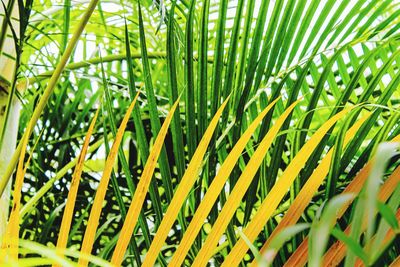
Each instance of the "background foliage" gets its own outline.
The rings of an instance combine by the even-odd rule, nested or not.
[[[194,160],[202,164],[194,186],[186,189],[182,208],[162,246],[157,263],[163,266],[170,260],[218,171],[240,138],[266,107],[276,100],[246,144],[232,171],[225,174],[226,183],[222,191],[215,192],[216,202],[204,222],[194,222],[202,227],[186,257],[185,265],[191,265],[205,247],[213,251],[210,264],[220,266],[237,243],[247,241],[240,264],[249,264],[286,215],[290,217],[294,213],[289,209],[294,202],[306,205],[295,221],[288,224],[287,235],[275,236],[277,254],[272,264],[280,267],[291,258],[305,264],[307,256],[296,256],[295,251],[306,237],[310,237],[310,265],[318,266],[326,248],[334,250],[336,240],[344,240],[348,247],[344,265],[354,265],[356,257],[368,265],[389,265],[399,255],[398,224],[399,191],[397,187],[399,159],[394,142],[387,151],[377,145],[400,135],[399,118],[400,95],[399,54],[399,2],[390,0],[319,1],[315,0],[237,1],[183,0],[179,1],[99,1],[33,131],[26,150],[33,155],[23,180],[20,238],[42,244],[50,248],[55,247],[74,169],[74,159],[78,157],[90,124],[98,108],[100,113],[93,132],[81,177],[67,247],[80,250],[92,205],[116,132],[136,92],[140,94],[127,126],[106,194],[92,253],[106,260],[110,260],[132,198],[160,128],[173,104],[180,97],[180,103],[174,114],[145,200],[123,264],[141,264],[162,221],[181,181],[210,122],[223,102],[230,97],[203,156]],[[28,22],[20,44],[21,52],[16,95],[23,103],[19,134],[20,140],[44,90],[87,6],[87,1],[33,1],[32,6],[23,1],[26,16],[20,23]],[[234,212],[215,249],[206,242],[225,203],[252,159],[260,164],[237,200],[239,206],[231,206]],[[310,199],[294,201],[331,148],[332,158],[326,161],[327,172],[320,174],[322,180],[307,195]],[[271,145],[264,155],[256,150],[282,115],[297,99],[301,99],[271,138]],[[256,217],[264,199],[276,192],[279,203],[271,216]],[[252,221],[264,226],[253,241],[247,238],[245,229]],[[393,173],[397,175],[386,197],[380,198],[379,188]],[[308,151],[301,150],[324,125],[328,127],[323,135]],[[362,225],[363,216],[369,219],[366,227],[351,231],[347,240],[342,233],[348,225]],[[346,107],[353,107],[331,128],[325,123]],[[337,196],[363,174],[364,179],[358,189],[346,191],[354,194]],[[387,235],[390,228],[395,233],[381,246],[371,244]],[[288,174],[295,180],[286,188],[278,185]],[[344,205],[349,208],[337,217],[337,209]],[[326,244],[314,245],[325,233]],[[21,258],[32,257],[36,254],[20,252]],[[272,256],[265,254],[268,262]],[[300,164],[298,173],[295,164]]]

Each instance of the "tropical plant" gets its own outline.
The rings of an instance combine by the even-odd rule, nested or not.
[[[400,159],[398,152],[400,137],[400,2],[393,0],[370,1],[300,0],[208,0],[64,1],[1,0],[0,65],[0,188],[1,198],[0,234],[2,238],[1,265],[20,266],[52,265],[57,266],[155,266],[269,266],[396,265],[400,263],[399,223],[400,217]]]

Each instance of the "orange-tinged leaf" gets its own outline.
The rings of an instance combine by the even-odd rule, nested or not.
[[[324,255],[323,266],[329,266],[333,263],[339,264],[343,259],[345,257],[347,248],[345,244],[340,241],[338,241],[332,245]],[[393,192],[398,184],[400,183],[400,166],[398,166],[389,177],[382,186],[378,195],[379,201],[386,202]],[[352,225],[351,224],[346,227],[344,234],[350,235]],[[365,217],[361,226],[362,232],[367,228],[366,221]]]
[[[299,101],[299,100],[290,105],[278,119],[265,136],[254,153],[234,187],[211,230],[211,231],[194,261],[193,266],[205,266],[212,255],[215,248],[221,236],[225,230],[241,201],[260,165],[267,152],[278,133],[282,125]]]
[[[277,98],[263,110],[251,124],[234,146],[222,165],[207,191],[193,217],[180,243],[169,264],[169,266],[181,266],[187,253],[192,245],[206,218],[213,206],[225,184],[226,181],[240,157],[243,150],[262,120],[280,98]]]
[[[121,143],[124,132],[131,113],[137,100],[139,93],[138,92],[134,99],[130,105],[121,123],[116,135],[115,140],[112,146],[106,161],[106,165],[95,196],[94,202],[92,207],[84,236],[82,245],[81,252],[85,254],[91,254],[92,249],[98,225],[103,203],[111,174],[118,151],[119,147]],[[88,260],[80,257],[78,264],[81,266],[87,266]]]
[[[171,121],[174,113],[179,103],[179,97],[172,107],[161,128],[154,143],[153,147],[147,161],[133,197],[127,214],[115,249],[111,261],[111,263],[117,266],[120,266],[123,260],[124,255],[127,248],[135,227],[149,187],[157,162],[161,150]]]
[[[349,193],[358,194],[361,190],[364,184],[368,177],[373,163],[373,159],[371,159],[361,170],[350,183],[345,189],[342,193],[343,194]],[[295,266],[303,266],[307,263],[308,257],[308,237],[306,237],[300,245],[287,261],[284,266],[288,267]],[[382,201],[386,201],[393,191],[397,183],[400,182],[400,167],[397,167],[396,169],[385,182],[382,186],[380,190],[379,197]],[[332,245],[324,257],[324,262],[333,262],[334,254],[339,254],[344,252],[343,256],[337,256],[343,259],[345,252],[346,246],[341,242],[337,242],[333,245]],[[340,218],[351,204],[349,201],[338,213],[338,218]],[[400,141],[400,134],[391,141]],[[345,229],[345,233],[349,233],[351,228]]]
[[[266,241],[260,251],[261,256],[267,249],[270,245],[272,241],[276,236],[278,234],[286,228],[296,223],[311,200],[317,190],[322,183],[329,171],[333,153],[333,149],[331,149],[321,161],[318,166],[301,189],[285,215],[271,234]],[[369,114],[359,120],[350,128],[346,134],[345,139],[343,145],[347,145],[361,126],[369,116]],[[254,260],[251,266],[256,266],[257,264],[256,260]]]
[[[153,266],[173,224],[175,221],[183,204],[187,197],[187,196],[198,177],[199,172],[203,161],[203,158],[218,122],[221,115],[229,99],[228,97],[218,110],[214,116],[202,138],[188,166],[186,171],[181,180],[174,194],[174,196],[169,206],[155,236],[143,263],[142,267],[146,266],[151,267]]]
[[[85,137],[83,146],[79,156],[78,162],[76,166],[73,174],[71,183],[63,215],[59,233],[56,248],[57,246],[57,254],[63,257],[62,250],[66,247],[73,214],[77,194],[81,176],[87,151],[92,133],[94,129],[95,125],[100,109],[98,109],[95,114],[90,125]],[[52,266],[57,266],[56,264]]]
[[[308,257],[308,237],[306,237],[299,246],[296,250],[289,258],[286,262],[284,266],[288,267],[295,266],[303,266],[307,263]],[[371,161],[369,161],[346,188],[342,193],[353,193],[358,194],[365,182],[368,177],[371,166]],[[338,218],[342,217],[344,211],[346,210],[351,203],[347,204],[338,214]]]
[[[287,192],[297,176],[311,155],[322,139],[333,125],[354,108],[350,107],[343,110],[331,118],[320,127],[300,150],[287,167],[281,176],[266,197],[258,210],[243,232],[250,242],[254,242],[257,237]],[[240,238],[226,258],[222,266],[237,266],[245,255],[248,249],[249,249],[244,239]]]
[[[380,249],[384,249],[386,247],[390,244],[397,233],[392,229],[394,228],[389,228],[380,246]],[[355,267],[363,267],[365,266],[363,262],[358,257],[355,264]],[[396,213],[396,216],[397,222],[400,222],[400,209],[398,209]],[[374,241],[376,237],[376,235],[372,237],[370,241]],[[400,265],[394,265],[396,266],[400,266]]]
[[[400,256],[399,256],[388,266],[391,267],[396,267],[400,266]]]

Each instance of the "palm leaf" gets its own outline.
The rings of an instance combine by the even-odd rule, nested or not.
[[[90,125],[80,154],[79,159],[75,168],[72,181],[71,180],[71,185],[63,215],[57,242],[57,249],[62,249],[66,247],[67,243],[68,235],[71,225],[75,203],[82,172],[87,151],[89,144],[90,138],[94,129],[96,122],[100,109],[98,109],[95,114]]]
[[[305,265],[310,255],[310,263],[341,263],[346,256],[346,265],[369,264],[389,265],[399,254],[392,236],[397,229],[398,194],[392,174],[398,173],[399,156],[390,157],[388,166],[379,173],[385,182],[380,189],[367,179],[373,172],[374,155],[382,143],[399,135],[400,76],[399,69],[399,4],[393,0],[317,1],[293,0],[261,1],[157,0],[152,1],[92,2],[63,0],[61,5],[46,1],[3,0],[0,17],[0,120],[4,141],[0,151],[0,192],[4,191],[20,158],[25,161],[22,145],[32,154],[22,170],[16,172],[13,199],[21,208],[12,212],[14,234],[35,242],[8,240],[13,257],[4,258],[4,264],[43,264],[70,265],[76,258],[85,265],[89,262],[102,265],[108,260],[125,265],[152,266],[157,259],[160,265],[245,265],[260,257],[273,242],[274,251],[268,250],[268,264],[283,266],[293,263]],[[364,184],[370,185],[367,196],[370,209],[368,220],[354,213],[366,213],[357,202],[348,201],[338,212],[337,217],[323,216],[333,200],[348,193],[363,196]],[[303,231],[294,230],[282,236],[286,226],[297,227],[296,222],[312,225],[311,242],[316,231],[336,244],[328,249],[328,258],[321,258],[326,243],[308,253],[308,235]],[[90,125],[98,99],[103,93],[102,122],[92,131]],[[8,212],[9,194],[2,194],[3,215]],[[56,249],[57,237],[61,238],[71,249]],[[359,229],[341,231],[334,223],[337,218],[342,228],[360,225]],[[334,121],[350,108],[354,109],[345,120]],[[126,124],[123,136],[117,136],[118,123]],[[82,167],[79,191],[73,181]],[[84,149],[87,159],[83,164],[78,153]],[[39,244],[46,244],[48,256],[41,252]],[[141,96],[131,110],[131,105],[139,91]],[[60,218],[67,198],[66,217]],[[17,137],[20,145],[12,157]],[[80,247],[83,241],[82,253],[70,251]],[[132,110],[132,117],[123,111]],[[365,239],[358,238],[366,231]]]
[[[86,11],[72,37],[65,51],[52,75],[44,92],[34,112],[28,125],[30,125],[25,134],[29,140],[29,138],[33,130],[34,125],[36,124],[45,106],[55,87],[57,82],[61,75],[69,58],[75,47],[87,23],[97,4],[98,0],[92,0],[89,5]],[[1,180],[0,187],[0,193],[2,194],[7,183],[17,163],[17,160],[22,150],[22,143],[19,144],[10,162],[6,171]]]
[[[260,144],[252,158],[246,167],[246,168],[237,182],[235,186],[236,190],[233,190],[218,217],[215,223],[202,248],[194,261],[193,265],[204,265],[212,255],[213,250],[217,244],[219,239],[233,215],[240,201],[251,182],[251,178],[253,177],[259,166],[263,157],[272,143],[273,140],[282,125],[299,101],[296,101],[283,113],[274,126],[267,134],[264,138],[262,143]]]
[[[136,96],[130,105],[118,130],[115,140],[108,156],[102,178],[98,187],[89,218],[88,223],[83,240],[81,252],[83,253],[90,254],[93,244],[97,227],[99,223],[99,219],[104,199],[110,177],[121,141],[129,118],[132,111],[139,95],[138,92]],[[87,265],[88,263],[86,259],[80,258],[78,263],[81,265]]]
[[[120,237],[115,248],[113,256],[111,263],[115,265],[120,265],[123,259],[124,253],[129,243],[141,209],[152,178],[157,161],[170,123],[173,115],[179,103],[179,98],[172,107],[169,114],[165,120],[156,139],[152,150],[150,154],[137,187],[130,206],[122,229],[120,235]]]
[[[345,189],[342,193],[351,193],[358,194],[361,190],[363,186],[369,175],[372,164],[372,159],[366,165],[357,175],[352,181]],[[308,240],[306,237],[301,244],[285,264],[290,267],[292,263],[303,267],[306,263],[308,255]],[[343,259],[345,252],[345,247],[342,242],[338,242],[329,248],[324,257],[324,262],[334,263],[335,262],[339,262]],[[389,198],[394,189],[394,186],[398,181],[395,174],[399,169],[398,167],[394,173],[387,179],[380,190],[379,200],[384,201]],[[343,208],[338,214],[338,218],[342,217],[348,206]],[[339,250],[342,256],[338,256],[341,260],[337,261],[333,258],[335,254],[339,254]],[[399,140],[400,136],[397,136],[393,141]],[[350,228],[346,231],[349,232]]]
[[[276,183],[261,205],[259,209],[251,221],[243,232],[248,237],[250,241],[254,241],[254,240],[262,229],[266,222],[272,214],[300,171],[315,148],[319,143],[326,133],[338,120],[346,115],[353,108],[347,108],[342,111],[323,124],[311,138],[302,148],[286,169],[282,174],[282,178]],[[245,254],[248,248],[242,240],[238,240],[234,247],[224,262],[224,264],[237,264]]]
[[[188,188],[191,188],[195,182],[201,167],[203,158],[220,117],[229,99],[229,97],[220,107],[210,123],[192,158],[180,183],[174,194],[174,196],[166,212],[159,228],[155,236],[152,244],[143,263],[143,266],[152,266],[156,259],[160,249],[162,247],[170,229],[177,217],[180,209],[188,194]]]
[[[180,244],[171,260],[170,265],[174,266],[181,265],[186,255],[196,236],[202,227],[203,223],[214,204],[226,181],[233,169],[243,149],[261,121],[279,99],[277,99],[266,107],[252,123],[238,141],[222,165],[217,175],[214,179],[203,198],[201,203],[193,217],[192,223],[190,223],[180,243]]]
[[[276,235],[284,230],[285,228],[290,226],[297,222],[304,210],[310,202],[312,197],[318,189],[329,170],[331,159],[332,161],[333,152],[331,149],[326,155],[315,170],[311,177],[306,182],[286,213],[282,220],[274,230],[264,244],[259,253],[264,253]],[[365,116],[354,125],[349,130],[346,134],[345,140],[343,144],[346,145],[354,135],[362,123],[364,123],[368,116]]]

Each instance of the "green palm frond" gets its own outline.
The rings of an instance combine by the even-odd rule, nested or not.
[[[5,201],[1,202],[0,236],[5,228],[9,209],[11,214],[1,254],[5,264],[44,265],[106,264],[137,266],[225,266],[268,265],[279,266],[330,265],[389,265],[398,262],[399,191],[398,187],[400,118],[400,3],[396,0],[369,1],[265,0],[204,0],[58,1],[3,0],[0,10],[0,78],[0,128],[2,135],[0,150],[0,191]],[[315,236],[324,237],[324,243],[319,246]],[[28,165],[25,150],[32,155]],[[76,183],[75,167],[81,179]],[[46,256],[38,250],[46,246]],[[18,160],[20,167],[14,175]]]

